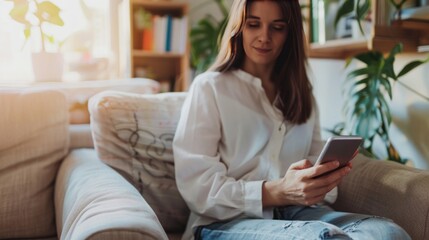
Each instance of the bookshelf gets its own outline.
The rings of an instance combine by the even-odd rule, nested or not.
[[[161,86],[161,91],[165,92],[170,91],[185,91],[189,88],[188,71],[189,62],[188,49],[188,4],[184,2],[178,2],[163,0],[130,0],[130,20],[131,48],[130,55],[131,73],[132,77],[143,77],[153,79],[160,82]]]
[[[404,47],[404,52],[417,52],[425,46],[429,45],[429,20],[418,20],[406,18],[401,20],[392,21],[390,16],[392,11],[389,11],[390,4],[388,0],[382,0],[372,1],[370,19],[371,19],[369,33],[366,37],[352,38],[342,38],[317,42],[313,42],[309,39],[314,39],[312,28],[314,24],[311,23],[311,17],[314,11],[314,3],[321,2],[316,0],[310,0],[306,3],[310,5],[308,10],[310,18],[307,22],[309,48],[308,55],[313,58],[324,58],[343,59],[364,51],[371,50],[378,50],[384,52],[390,51],[397,42],[402,42]],[[429,6],[411,8],[406,10],[416,11],[420,14],[429,14]],[[336,12],[330,12],[325,14],[335,16]],[[327,27],[335,28],[332,26]]]

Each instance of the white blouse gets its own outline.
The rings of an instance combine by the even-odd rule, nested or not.
[[[241,70],[236,70],[225,73],[209,72],[199,75],[194,81],[183,106],[173,144],[176,180],[180,192],[190,208],[191,213],[183,239],[192,239],[194,227],[205,225],[218,221],[240,218],[272,218],[272,209],[262,209],[262,181],[278,179],[284,176],[288,168],[292,163],[304,159],[313,160],[320,152],[324,144],[321,140],[317,107],[314,103],[313,112],[305,124],[295,125],[283,120],[282,112],[270,103],[261,84],[261,80]]]

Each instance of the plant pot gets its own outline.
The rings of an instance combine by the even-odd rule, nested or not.
[[[40,53],[32,53],[32,62],[34,77],[35,82],[49,82],[62,81],[62,78],[64,66],[64,61],[62,53],[39,52]]]

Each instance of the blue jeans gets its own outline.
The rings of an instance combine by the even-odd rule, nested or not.
[[[389,219],[373,216],[358,214],[341,212],[337,212],[326,206],[307,207],[299,206],[289,206],[274,209],[274,219],[236,219],[229,222],[219,222],[197,228],[195,235],[196,240],[202,239],[207,240],[213,239],[250,240],[260,239],[275,240],[285,239],[292,240],[332,239],[393,240],[407,240],[411,238],[404,230]]]

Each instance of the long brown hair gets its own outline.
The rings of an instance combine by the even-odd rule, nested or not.
[[[275,105],[282,111],[285,120],[295,124],[301,124],[306,122],[311,114],[313,105],[312,100],[312,87],[306,71],[307,59],[304,42],[305,42],[302,21],[301,9],[298,0],[270,0],[276,2],[282,10],[283,16],[287,18],[288,28],[288,34],[282,50],[275,64],[272,74],[271,79],[278,92],[279,98]],[[224,72],[241,68],[243,64],[245,56],[242,33],[248,11],[252,2],[261,0],[235,0],[230,11],[229,20],[222,39],[219,53],[214,63],[208,70]]]

